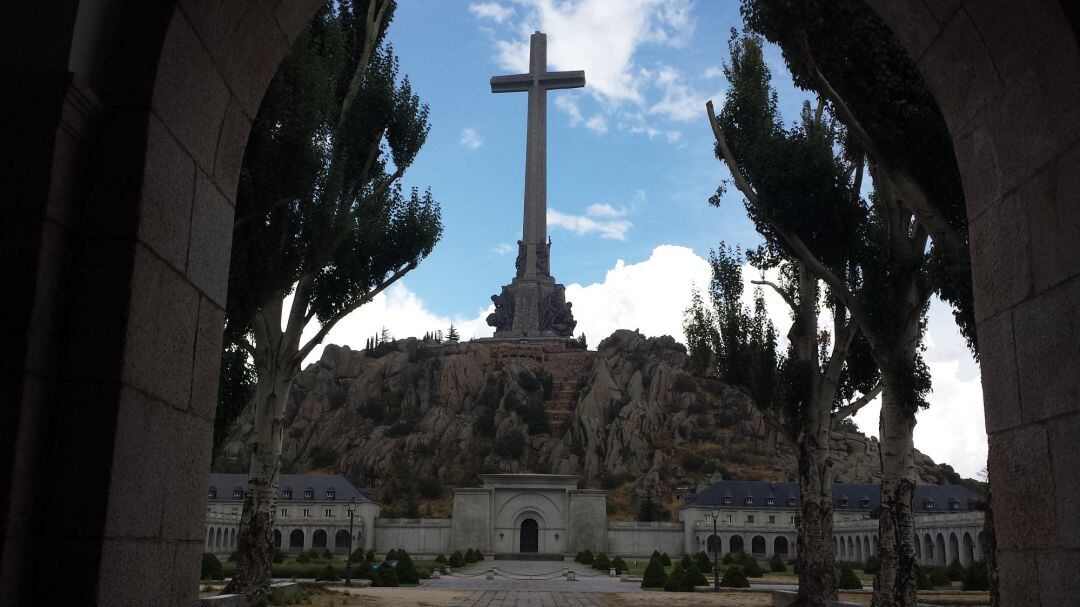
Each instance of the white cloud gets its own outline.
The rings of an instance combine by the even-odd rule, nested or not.
[[[556,107],[566,112],[570,119],[570,126],[576,126],[584,120],[575,98],[569,95],[559,95],[555,97],[555,103]]]
[[[722,99],[722,94],[709,95],[690,85],[679,71],[669,66],[661,66],[656,74],[655,85],[663,91],[662,98],[648,109],[649,115],[657,115],[670,120],[680,122],[688,122],[701,119],[705,113],[705,103],[710,99]]]
[[[483,139],[474,128],[465,128],[461,130],[460,143],[461,145],[474,150],[480,148],[483,144]]]
[[[606,133],[608,129],[604,116],[600,114],[595,114],[585,122],[585,126],[590,129],[600,134]]]
[[[477,2],[469,5],[469,11],[475,16],[482,19],[490,19],[498,23],[503,23],[515,13],[513,8],[504,6],[496,2]]]
[[[587,215],[575,215],[565,214],[550,208],[547,214],[547,221],[549,226],[562,228],[580,235],[584,235],[596,232],[603,238],[624,241],[629,230],[633,227],[631,222],[620,215],[615,216],[605,215],[596,215],[587,211]],[[595,207],[612,207],[606,205],[593,205],[589,208],[595,213]]]
[[[618,209],[608,203],[600,203],[598,204],[593,204],[586,208],[586,214],[592,217],[611,218],[624,216],[626,213],[626,208]]]
[[[724,76],[723,71],[720,67],[716,66],[711,66],[705,70],[702,76],[705,79],[721,78]]]
[[[506,255],[515,251],[516,247],[508,243],[499,243],[498,245],[492,248],[492,252],[498,255],[502,256]]]
[[[527,72],[529,48],[528,37],[535,29],[548,34],[548,55],[551,68],[557,70],[585,70],[589,91],[607,103],[643,102],[640,82],[633,63],[633,55],[640,45],[649,43],[680,47],[685,46],[693,32],[695,23],[690,16],[690,0],[582,0],[578,2],[562,2],[555,0],[517,0],[526,13],[510,39],[496,40],[496,59],[503,68],[519,72]]]

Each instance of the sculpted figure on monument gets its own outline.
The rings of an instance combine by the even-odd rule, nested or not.
[[[548,243],[538,245],[537,250],[537,273],[543,276],[550,276],[549,267],[551,241],[549,237]]]
[[[576,324],[572,312],[572,304],[565,301],[563,289],[559,289],[550,293],[544,301],[540,313],[541,322],[540,326],[541,330],[549,330],[560,336],[572,336]]]
[[[498,331],[508,330],[512,327],[513,303],[511,294],[504,290],[502,295],[495,294],[490,297],[495,307],[495,311],[487,316],[486,321],[488,325],[493,327]]]
[[[517,240],[518,248],[518,254],[515,261],[516,275],[518,277],[522,277],[524,276],[527,253],[526,247],[522,240]]]

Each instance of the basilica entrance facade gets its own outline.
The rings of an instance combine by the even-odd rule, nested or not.
[[[521,524],[520,529],[519,552],[524,553],[539,553],[539,526],[536,520],[527,517]]]

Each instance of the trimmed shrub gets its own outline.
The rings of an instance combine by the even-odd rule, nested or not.
[[[440,565],[445,564],[447,559],[446,558],[443,554],[438,554],[434,560],[435,563]]]
[[[362,548],[358,548],[351,554],[351,561],[354,563],[359,563],[366,562],[367,560],[364,550]]]
[[[732,553],[728,553],[723,556],[721,560],[721,564],[725,565],[729,565],[733,564],[734,560]]]
[[[373,584],[382,587],[395,587],[399,585],[399,580],[395,568],[388,563],[384,561],[375,572],[379,580],[373,580]]]
[[[650,556],[650,562],[655,559],[656,560],[660,560],[662,565],[662,557],[659,551],[655,550],[654,551]]]
[[[476,562],[480,562],[484,561],[485,558],[483,552],[478,549],[474,550],[474,556],[476,560]]]
[[[946,569],[942,567],[933,567],[928,569],[928,573],[930,582],[933,587],[936,588],[950,585],[950,580]]]
[[[449,566],[456,568],[460,568],[465,566],[465,561],[463,556],[460,551],[455,551],[451,556],[448,562]]]
[[[917,590],[932,590],[933,586],[931,583],[927,569],[916,565],[917,585]]]
[[[673,567],[667,578],[663,587],[665,591],[678,592],[681,585],[683,577],[685,573],[681,563],[676,563]]]
[[[476,563],[476,558],[473,549],[468,548],[464,555],[464,559],[466,563]]]
[[[594,560],[592,567],[594,569],[605,572],[608,572],[611,566],[610,560],[605,553],[599,553]]]
[[[695,564],[700,573],[701,572],[711,571],[712,567],[712,563],[708,555],[704,551],[700,551],[695,557]]]
[[[721,586],[733,588],[746,588],[751,587],[741,567],[737,565],[732,565],[726,570],[721,581]]]
[[[641,585],[642,588],[662,588],[666,585],[667,577],[664,568],[659,558],[651,559],[644,572]]]
[[[618,556],[611,560],[611,568],[615,569],[617,574],[627,573],[628,569],[626,564],[622,558]]]
[[[398,555],[398,562],[395,568],[399,583],[406,584],[419,584],[419,578],[417,570],[414,563],[409,555],[403,550],[399,550]]]
[[[689,555],[684,555],[680,562],[684,571],[694,562],[693,558]]]
[[[276,564],[284,563],[286,554],[280,549],[275,547],[272,558],[272,562]]]
[[[879,565],[879,560],[876,555],[872,555],[867,558],[863,569],[864,573],[870,574],[874,574],[877,572]]]
[[[308,552],[301,552],[295,560],[298,563],[306,564],[311,562],[311,558]]]
[[[749,555],[744,555],[744,557],[741,561],[740,565],[745,575],[751,578],[758,578],[763,577],[764,572],[757,560]]]
[[[672,562],[668,554],[665,552],[661,554],[661,564],[666,567],[671,566]]]
[[[315,576],[316,581],[338,581],[340,578],[335,568],[332,565],[328,564]]]
[[[964,567],[960,562],[958,558],[955,558],[948,566],[946,570],[946,575],[950,581],[962,581],[965,571]]]
[[[701,572],[696,563],[691,563],[689,567],[685,570],[683,577],[680,581],[679,590],[686,592],[693,592],[695,587],[708,585],[708,581]]]
[[[352,577],[355,579],[365,579],[374,581],[377,577],[370,563],[362,560],[359,565],[354,568]]]
[[[974,561],[965,571],[962,582],[963,582],[962,589],[966,591],[984,591],[989,589],[988,574],[986,565],[984,561]]]
[[[332,560],[334,557],[332,553],[327,549],[323,549],[325,550],[320,555],[323,560]]]
[[[839,589],[862,589],[862,583],[854,570],[850,564],[846,562],[841,562],[839,566],[838,585]]]
[[[769,562],[770,570],[773,572],[786,572],[786,566],[783,561],[779,554],[774,553]]]
[[[238,556],[237,551],[233,551],[227,558],[227,562],[236,562]]]
[[[587,549],[582,552],[580,563],[587,565],[592,565],[594,557],[590,550]]]
[[[368,550],[366,553],[365,557],[365,561],[371,563],[375,562],[375,555],[373,551],[374,550]]]
[[[224,578],[223,566],[217,557],[211,553],[202,553],[200,580],[220,580]]]

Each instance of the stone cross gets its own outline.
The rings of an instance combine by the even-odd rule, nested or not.
[[[546,211],[546,91],[553,89],[577,88],[585,86],[584,71],[547,72],[546,35],[536,31],[530,38],[530,73],[491,77],[491,89],[493,93],[518,92],[528,92],[526,167],[523,228],[523,244],[525,256],[524,278],[535,279],[538,272],[537,251],[547,246]]]

